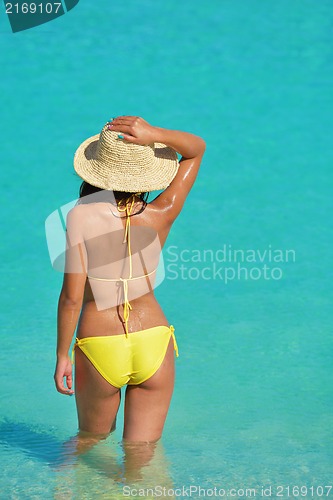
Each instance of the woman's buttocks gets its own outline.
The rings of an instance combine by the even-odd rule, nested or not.
[[[124,305],[122,304],[107,308],[98,309],[95,301],[85,297],[79,322],[77,336],[80,338],[95,336],[116,335],[125,333],[124,316]],[[164,314],[153,293],[149,293],[136,299],[129,300],[132,308],[129,315],[128,326],[129,333],[142,330],[156,326],[168,325],[168,322]]]

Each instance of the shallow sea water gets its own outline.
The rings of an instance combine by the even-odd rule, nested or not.
[[[151,0],[116,5],[106,0],[94,4],[82,1],[71,12],[47,25],[13,35],[2,12],[0,30],[2,153],[2,233],[0,253],[2,266],[1,335],[0,499],[119,499],[139,488],[160,486],[182,498],[187,498],[191,487],[192,499],[225,492],[234,498],[246,498],[245,488],[256,488],[256,498],[263,498],[262,487],[270,498],[332,498],[332,428],[333,420],[331,243],[332,183],[332,92],[333,76],[331,34],[333,11],[331,1],[262,2],[254,0],[238,3],[212,1],[207,4],[171,1],[162,5]],[[72,173],[72,156],[77,145],[116,114],[136,114],[159,126],[188,130],[204,136],[208,147],[200,174],[179,220],[175,223],[164,251],[165,280],[155,292],[175,328],[181,356],[177,360],[177,382],[163,438],[153,458],[137,477],[127,477],[121,438],[122,413],[115,433],[82,456],[74,455],[72,442],[77,426],[74,400],[57,394],[53,386],[56,304],[62,276],[50,267],[43,223],[51,212],[75,198],[80,182]],[[242,250],[237,258],[226,250]]]

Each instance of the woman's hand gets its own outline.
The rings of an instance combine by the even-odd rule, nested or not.
[[[54,377],[54,379],[57,391],[62,394],[68,395],[72,395],[75,393],[72,389],[73,382],[72,375],[72,363],[68,355],[64,357],[58,357]],[[64,377],[66,380],[66,386],[65,388],[64,381]]]
[[[113,119],[109,126],[110,130],[120,133],[126,141],[136,144],[143,145],[147,145],[155,141],[154,132],[155,128],[142,118],[138,117],[126,116],[121,116]]]

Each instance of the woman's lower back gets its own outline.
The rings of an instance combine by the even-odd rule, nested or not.
[[[94,300],[86,300],[83,305],[78,326],[77,337],[82,338],[96,336],[116,335],[125,334],[124,311],[123,304],[99,311]],[[128,329],[129,333],[136,332],[157,326],[170,325],[152,291],[136,299],[130,301],[131,307],[128,324]]]

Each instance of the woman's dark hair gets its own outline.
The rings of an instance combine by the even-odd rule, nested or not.
[[[82,198],[84,197],[92,194],[99,191],[102,191],[102,189],[91,185],[85,181],[84,180],[81,184],[79,191],[79,197]]]
[[[102,191],[106,191],[98,187],[91,185],[85,181],[83,181],[80,187],[79,191],[79,195],[80,199],[97,192]],[[134,192],[129,192],[113,191],[114,196],[117,202],[126,201]],[[143,203],[143,206],[140,212],[144,209],[147,204],[147,200],[150,192],[144,192],[142,193],[138,193],[138,198],[140,198]]]

